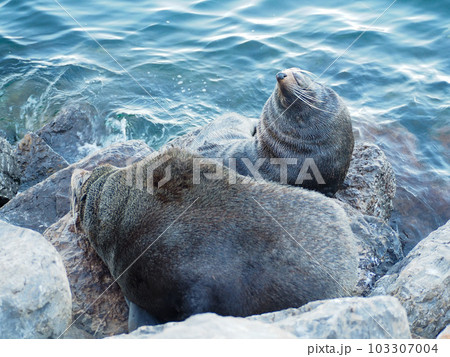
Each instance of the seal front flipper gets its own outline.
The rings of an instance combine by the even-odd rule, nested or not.
[[[229,144],[231,142],[253,140],[259,120],[254,118],[248,118],[236,113],[230,113],[221,116],[208,124],[199,131],[196,137],[189,146],[189,149],[200,149],[201,153],[201,146],[208,146],[208,143],[213,143],[220,146]]]
[[[125,299],[129,307],[128,328],[129,333],[143,326],[152,326],[160,323],[150,314],[144,309],[140,307],[126,298]]]

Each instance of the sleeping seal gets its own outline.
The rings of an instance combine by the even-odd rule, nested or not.
[[[76,169],[72,178],[72,208],[76,218],[76,228],[87,234],[91,244],[109,269],[127,299],[149,315],[144,320],[159,323],[182,320],[194,314],[205,312],[214,312],[221,315],[246,316],[300,306],[314,300],[348,296],[356,284],[358,259],[354,238],[345,213],[333,200],[315,192],[268,182],[260,183],[242,176],[210,159],[201,158],[184,150],[173,148],[166,151],[155,153],[138,163],[122,168],[117,168],[109,165],[101,166],[90,172]]]
[[[345,178],[351,159],[354,143],[350,114],[345,104],[335,91],[313,80],[306,72],[295,67],[279,72],[276,76],[277,82],[274,90],[264,106],[259,120],[245,117],[238,114],[229,114],[218,118],[207,125],[169,143],[167,147],[183,147],[195,151],[206,157],[215,158],[244,175],[291,185],[298,185],[332,195],[339,189]]]

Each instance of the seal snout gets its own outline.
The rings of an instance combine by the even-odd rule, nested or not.
[[[287,77],[287,74],[282,71],[280,73],[279,71],[276,75],[276,78],[278,82],[282,81],[283,79]]]

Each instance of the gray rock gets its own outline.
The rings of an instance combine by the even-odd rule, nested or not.
[[[138,329],[129,334],[115,336],[112,338],[122,338],[133,339],[140,338],[157,339],[180,338],[185,339],[204,338],[244,338],[248,339],[253,338],[263,339],[272,338],[295,338],[295,336],[288,332],[262,322],[249,320],[245,318],[233,317],[225,317],[210,313],[195,315],[182,322],[173,322],[155,326],[145,326]]]
[[[367,296],[373,288],[376,281],[386,274],[388,270],[404,257],[399,236],[391,227],[378,218],[372,216],[364,215],[344,202],[337,201],[347,214],[353,234],[357,240],[357,246],[359,253],[358,282],[352,295],[361,296]]]
[[[69,213],[44,232],[44,236],[48,239],[60,254],[67,272],[72,296],[72,304],[73,324],[63,336],[65,338],[84,338],[88,336],[92,338],[100,338],[127,332],[128,308],[118,284],[114,283],[113,279],[108,269],[101,260],[90,244],[86,236],[76,233],[72,215]]]
[[[445,225],[433,232],[416,246],[403,260],[398,263],[382,278],[378,281],[371,295],[391,295],[397,297],[407,312],[412,333],[427,338],[435,338],[450,322],[450,220]]]
[[[313,302],[296,309],[289,309],[276,312],[252,316],[246,319],[267,323],[291,333],[299,338],[316,339],[348,339],[399,338],[411,338],[406,313],[397,299],[386,296],[371,298],[361,298],[357,297],[326,300]]]
[[[68,166],[68,162],[58,154],[49,146],[45,142],[42,138],[33,133],[30,133],[25,135],[23,139],[18,144],[16,150],[17,161],[19,166],[21,180],[19,190],[24,191],[30,187],[42,181],[54,173]]]
[[[106,129],[103,120],[98,120],[95,108],[86,104],[71,105],[62,109],[54,119],[35,133],[41,138],[57,153],[70,163],[74,163],[94,151],[98,150],[101,142],[101,138],[105,136]]]
[[[0,207],[1,207],[16,195],[17,191],[18,191],[20,179],[16,156],[12,147],[4,138],[0,138]]]
[[[61,258],[54,248],[37,232],[13,226],[0,220],[0,338],[56,338],[67,328],[71,320],[71,295],[67,278]]]
[[[74,169],[79,168],[90,170],[99,165],[108,163],[118,167],[126,166],[145,157],[153,151],[142,141],[132,140],[121,143],[117,143],[92,154],[78,162],[67,167],[57,172],[38,184],[19,194],[0,209],[0,218],[15,225],[35,230],[41,233],[69,212],[70,208],[70,188],[71,176]]]
[[[93,339],[94,337],[90,334],[78,328],[73,325],[59,338],[64,339]]]
[[[346,188],[338,191],[334,196],[339,200],[349,204],[364,214],[377,217],[385,221],[389,220],[393,207],[393,199],[395,195],[396,188],[395,175],[392,167],[382,150],[376,144],[364,143],[356,143],[347,176],[344,182]]]
[[[276,312],[242,318],[234,317],[224,317],[210,313],[195,315],[182,322],[173,322],[162,325],[142,327],[127,335],[114,336],[114,338],[271,338],[312,338],[316,339],[329,338],[356,338],[360,339],[379,338],[411,338],[406,313],[397,299],[388,296],[371,298],[347,298],[317,301],[296,309],[288,309]]]

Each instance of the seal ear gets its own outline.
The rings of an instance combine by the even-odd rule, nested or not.
[[[75,223],[78,217],[77,216],[78,206],[80,202],[82,193],[82,188],[83,186],[90,176],[91,173],[89,171],[81,169],[75,169],[72,174],[71,181],[71,211],[72,215],[75,219]]]

